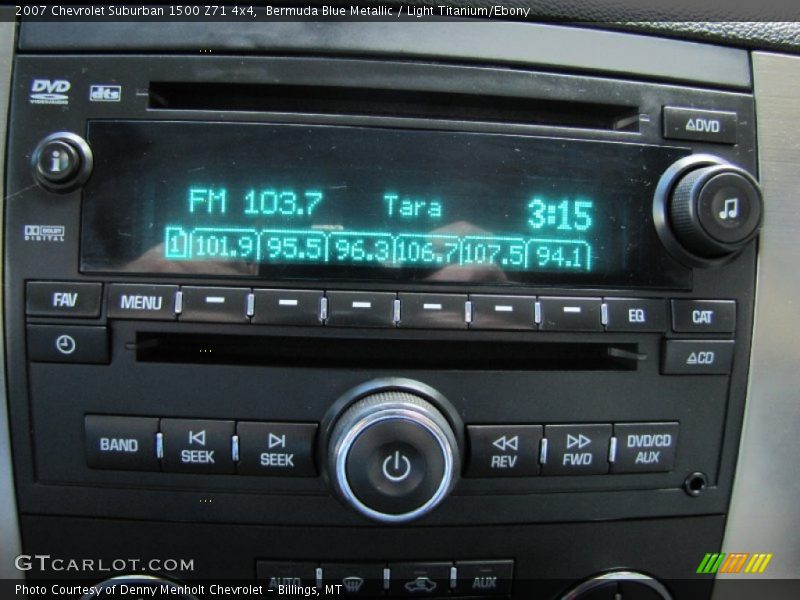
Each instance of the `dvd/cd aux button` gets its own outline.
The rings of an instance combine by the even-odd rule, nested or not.
[[[234,473],[234,464],[232,450],[232,437],[234,433],[234,422],[217,420],[195,420],[166,418],[161,420],[160,428],[163,435],[163,454],[162,463],[164,471],[194,473]]]
[[[238,422],[237,427],[239,458],[237,470],[239,474],[293,477],[312,477],[316,475],[313,453],[317,425],[312,423],[279,423],[257,422]]]
[[[158,418],[117,416],[85,415],[84,424],[86,463],[90,468],[147,471],[157,471],[159,466],[156,451],[156,435],[158,431]]]
[[[665,300],[659,299],[605,298],[603,302],[604,306],[606,330],[616,332],[663,332],[666,328],[666,317]]]
[[[543,428],[539,425],[467,425],[469,445],[469,459],[465,477],[518,477],[539,475],[539,454]]]
[[[545,436],[547,440],[547,453],[542,470],[543,475],[577,475],[606,474],[609,469],[608,457],[612,426],[608,424],[590,425],[546,425],[545,430]]]
[[[535,316],[535,297],[525,296],[477,295],[470,295],[469,299],[472,305],[472,316],[471,329],[502,330],[531,330],[536,329]]]
[[[547,297],[539,299],[541,310],[541,320],[540,329],[544,331],[602,331],[601,308],[601,298],[583,298]]]
[[[395,327],[395,302],[397,294],[389,292],[370,292],[328,291],[327,295],[328,303],[328,312],[327,325],[334,326],[363,327]]]
[[[676,421],[669,423],[630,423],[614,425],[614,433],[617,440],[616,452],[611,468],[611,473],[667,472],[673,470],[677,446],[679,425]]]
[[[175,309],[175,301],[178,285],[115,284],[111,284],[109,288],[107,312],[109,318],[126,319],[171,320],[176,318]]]
[[[33,281],[26,284],[26,312],[27,316],[70,317],[90,318],[100,316],[102,289],[102,283],[76,282],[51,282]]]
[[[465,315],[465,308],[467,299],[467,295],[448,294],[400,293],[401,311],[400,327],[411,328],[431,328],[466,329],[467,325]]]
[[[321,312],[321,306],[324,295],[322,291],[304,290],[256,289],[254,293],[254,313],[251,322],[258,324],[297,326],[317,326],[322,325]]]
[[[250,290],[245,288],[202,287],[184,286],[180,289],[182,293],[182,311],[180,315],[180,321],[191,321],[237,323],[244,323],[249,322],[247,311],[247,301]]]

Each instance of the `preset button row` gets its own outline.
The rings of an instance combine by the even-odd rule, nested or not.
[[[577,475],[667,472],[673,470],[677,447],[679,424],[675,422],[659,423],[586,424],[562,425],[468,425],[469,459],[465,477],[525,477],[541,475]]]
[[[285,325],[319,325],[340,326],[509,330],[666,332],[666,308],[664,299],[561,297],[544,297],[505,295],[416,293],[267,289],[114,283],[108,286],[108,318],[172,320],[178,318],[183,321]],[[100,317],[103,284],[83,282],[27,282],[26,312],[29,316]],[[731,300],[672,299],[671,303],[672,329],[677,332],[698,333],[733,333],[736,321],[736,303]]]
[[[213,420],[87,415],[85,419],[85,444],[87,463],[91,468],[127,470],[196,473],[237,473],[242,474],[299,477],[316,475],[313,453],[317,425],[312,423],[237,422],[224,420]]]

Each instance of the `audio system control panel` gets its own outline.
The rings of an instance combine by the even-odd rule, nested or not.
[[[750,92],[521,69],[359,58],[103,55],[55,56],[40,54],[16,58],[9,138],[4,272],[9,394],[19,506],[23,514],[152,523],[209,525],[225,536],[257,526],[284,540],[285,553],[244,552],[261,579],[340,580],[345,587],[368,581],[377,595],[506,595],[510,580],[538,573],[529,539],[563,540],[547,524],[566,524],[591,547],[601,529],[621,543],[616,564],[647,572],[648,563],[612,531],[646,539],[636,523],[680,522],[657,532],[677,548],[705,543],[719,535],[730,497],[744,406],[753,315],[758,232],[765,210],[756,171],[754,107]],[[292,544],[296,525],[348,546],[337,559]],[[480,529],[473,556],[453,552],[442,544]],[[588,586],[617,591],[629,585],[611,577]],[[48,79],[69,82],[51,94],[38,91]],[[463,577],[472,585],[502,581],[501,589],[463,588]],[[641,574],[647,590],[665,596],[658,582]],[[490,531],[507,526],[505,545]]]

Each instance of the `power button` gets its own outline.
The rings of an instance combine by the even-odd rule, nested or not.
[[[72,190],[78,187],[86,181],[91,173],[93,162],[92,152],[84,139],[72,133],[66,132],[59,132],[50,135],[41,140],[32,154],[31,165],[34,177],[40,185],[51,191],[64,192]]]

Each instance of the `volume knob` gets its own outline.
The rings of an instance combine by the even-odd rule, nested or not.
[[[734,253],[757,235],[762,215],[762,198],[758,184],[748,173],[732,165],[716,164],[695,169],[684,174],[673,187],[668,206],[669,221],[675,236],[689,253],[705,258],[718,258]]]
[[[375,520],[388,523],[405,522],[427,514],[444,499],[453,487],[459,471],[459,451],[453,429],[444,414],[428,400],[408,391],[386,390],[368,394],[353,404],[340,416],[331,433],[328,454],[331,479],[340,497],[349,505],[363,515]]]

